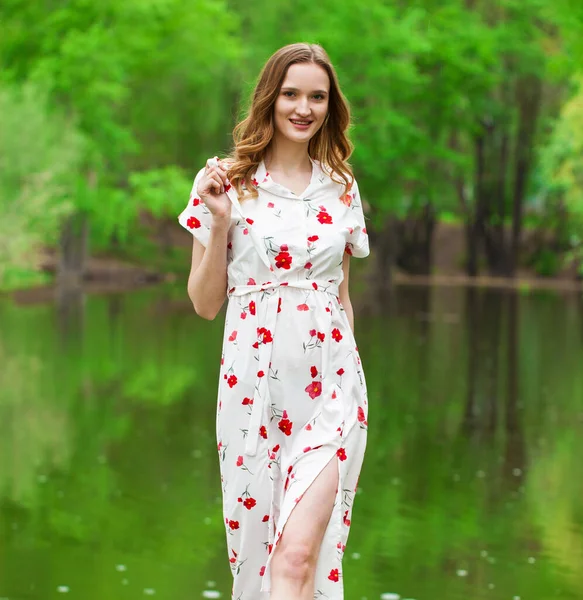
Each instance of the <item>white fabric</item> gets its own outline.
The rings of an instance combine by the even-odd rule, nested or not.
[[[228,298],[217,406],[217,433],[229,558],[234,578],[233,600],[267,599],[270,586],[270,556],[295,505],[328,462],[336,456],[340,479],[335,505],[321,549],[316,578],[316,598],[343,600],[342,559],[349,530],[353,503],[366,443],[367,419],[367,397],[366,384],[356,343],[337,293],[343,278],[342,265],[344,251],[361,258],[369,255],[368,238],[357,184],[345,195],[343,185],[335,182],[314,160],[310,186],[299,196],[273,181],[262,162],[255,175],[259,197],[240,200],[232,187],[227,192],[233,204],[228,249]],[[212,216],[195,191],[203,170],[196,177],[188,204],[178,221],[206,247],[209,237]]]

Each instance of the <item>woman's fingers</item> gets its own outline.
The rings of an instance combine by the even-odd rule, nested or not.
[[[212,174],[212,178],[215,183],[218,184],[218,188],[214,188],[220,190],[219,193],[223,193],[224,191],[224,181],[220,174],[216,172]]]
[[[224,185],[226,183],[227,175],[227,171],[219,161],[217,162],[218,159],[208,159],[206,165],[205,174],[208,175],[212,173],[218,173]]]

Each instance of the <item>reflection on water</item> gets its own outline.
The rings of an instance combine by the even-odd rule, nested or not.
[[[526,295],[490,290],[398,287],[384,313],[357,318],[357,336],[368,379],[370,406],[369,444],[346,557],[346,599],[400,598],[443,600],[582,598],[583,590],[583,480],[579,464],[583,453],[583,314],[579,298],[546,292]],[[4,298],[0,310],[0,598],[49,600],[65,594],[85,600],[114,600],[152,595],[173,599],[202,597],[205,589],[229,597],[230,581],[221,515],[219,478],[214,436],[215,400],[222,321],[207,323],[192,315],[182,289],[161,289],[116,296],[80,298],[71,311],[63,304],[20,308]]]

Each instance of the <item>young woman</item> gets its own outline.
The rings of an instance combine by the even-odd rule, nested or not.
[[[349,256],[364,257],[370,253],[359,192],[347,160],[352,150],[347,134],[351,115],[326,52],[318,45],[293,44],[280,49],[266,63],[255,90],[248,117],[234,129],[235,151],[229,160],[210,159],[195,179],[189,202],[178,221],[194,235],[188,292],[198,315],[213,320],[228,296],[218,397],[217,432],[229,559],[234,577],[233,600],[302,600],[343,598],[342,559],[349,531],[353,503],[366,443],[368,393],[353,332],[353,313],[348,292]]]

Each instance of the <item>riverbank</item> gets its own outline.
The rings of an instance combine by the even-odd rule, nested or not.
[[[185,281],[190,262],[191,236],[180,228],[170,228],[165,231],[163,253],[160,242],[154,234],[145,245],[135,246],[123,256],[107,255],[91,256],[87,262],[82,288],[85,293],[119,293],[155,284]],[[515,278],[493,277],[485,274],[474,277],[467,276],[463,270],[463,255],[465,244],[463,228],[456,224],[441,223],[436,227],[433,261],[434,274],[427,276],[411,275],[398,269],[393,273],[393,282],[398,285],[433,286],[468,286],[523,290],[548,289],[579,292],[583,290],[583,281],[577,279],[575,269],[571,267],[562,269],[551,277],[538,276],[534,269],[522,267]],[[40,285],[16,287],[8,292],[20,301],[37,303],[50,300],[54,297],[57,286],[54,278],[58,267],[56,251],[47,248],[38,259],[39,270],[48,276],[48,281]],[[371,260],[354,266],[363,272],[364,278],[374,275],[370,270],[375,263]]]

